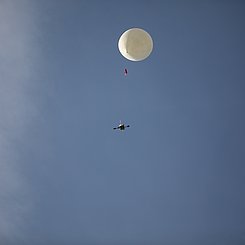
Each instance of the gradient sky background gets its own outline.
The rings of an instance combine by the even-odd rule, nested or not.
[[[245,3],[240,1],[104,1],[54,0],[50,1],[12,0],[0,0],[0,243],[12,245],[73,244],[109,245],[116,244],[129,245],[133,244],[200,245],[245,245],[245,31]],[[117,42],[122,32],[133,27],[140,27],[149,32],[154,40],[154,50],[149,58],[140,62],[127,61],[118,51]],[[121,119],[132,126],[124,132],[111,130]],[[126,78],[122,72],[126,66],[129,72]]]

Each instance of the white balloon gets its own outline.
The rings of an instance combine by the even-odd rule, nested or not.
[[[147,32],[142,29],[138,28],[133,28],[124,32],[119,39],[118,43],[118,47],[121,54],[127,59],[133,61],[140,61],[145,59],[149,56],[152,51],[153,47],[153,42],[151,37]]]

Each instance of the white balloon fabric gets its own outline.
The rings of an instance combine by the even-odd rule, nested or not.
[[[152,51],[153,47],[153,42],[151,37],[147,32],[142,29],[138,28],[133,28],[124,32],[119,39],[118,43],[118,47],[121,54],[127,59],[133,61],[140,61],[145,59],[149,56]]]

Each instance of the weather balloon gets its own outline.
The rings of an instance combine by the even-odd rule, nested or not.
[[[133,28],[124,32],[119,39],[118,43],[118,47],[121,54],[127,59],[133,61],[140,61],[145,59],[149,56],[152,51],[153,47],[153,42],[151,37],[147,32],[142,29],[138,28]]]

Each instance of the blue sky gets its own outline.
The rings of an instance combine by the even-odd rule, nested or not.
[[[241,1],[103,1],[54,0],[50,1],[10,0],[0,2],[0,184],[0,240],[2,244],[144,244],[199,245],[230,244],[240,245],[245,243],[245,139],[245,82],[245,51],[244,16],[245,4]],[[117,42],[122,33],[132,27],[142,28],[149,32],[155,45],[149,58],[140,62],[127,61],[118,51]],[[121,119],[132,127],[123,132],[113,130]],[[125,66],[128,70],[128,76],[123,75]]]

